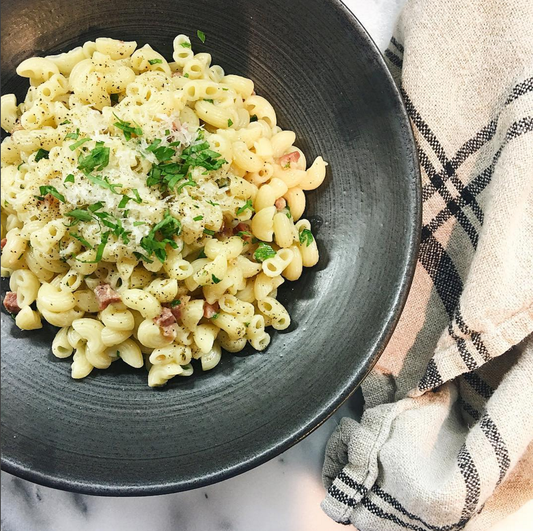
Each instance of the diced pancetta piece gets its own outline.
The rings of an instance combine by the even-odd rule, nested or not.
[[[99,303],[99,309],[104,310],[110,304],[114,303],[121,302],[121,298],[119,294],[108,284],[102,284],[94,288],[94,292]]]
[[[21,309],[18,304],[16,292],[7,292],[4,299],[3,303],[8,312],[15,314],[21,311]]]

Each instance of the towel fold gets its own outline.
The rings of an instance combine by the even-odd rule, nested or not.
[[[323,476],[328,493],[321,507],[335,521],[354,524],[360,531],[395,530],[430,531],[483,530],[533,498],[533,24],[533,3],[529,0],[409,0],[385,56],[402,93],[414,130],[422,176],[423,224],[421,245],[414,281],[403,314],[388,347],[362,386],[366,409],[361,420],[343,419],[327,445]]]

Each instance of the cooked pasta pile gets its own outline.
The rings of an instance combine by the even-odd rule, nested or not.
[[[20,105],[12,93],[1,97],[1,127],[10,134],[1,144],[2,180],[2,276],[10,276],[10,289],[3,302],[23,331],[42,328],[42,318],[60,329],[51,345],[54,355],[63,359],[73,355],[72,378],[85,378],[94,368],[105,369],[119,358],[135,368],[147,367],[149,386],[163,386],[171,377],[192,375],[191,359],[199,359],[203,371],[215,367],[221,358],[221,349],[238,353],[247,343],[260,352],[271,342],[266,327],[282,330],[290,325],[289,313],[276,299],[277,289],[285,280],[294,281],[320,258],[309,221],[301,218],[305,208],[305,191],[317,188],[325,178],[326,164],[320,156],[307,168],[305,156],[295,145],[295,133],[278,128],[274,109],[266,99],[255,94],[253,81],[236,75],[226,75],[207,53],[193,53],[189,37],[180,34],[174,41],[173,63],[147,45],[136,50],[137,44],[102,37],[61,55],[26,59],[16,70],[32,84]]]

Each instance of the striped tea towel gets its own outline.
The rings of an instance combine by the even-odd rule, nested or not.
[[[323,473],[327,495],[321,507],[334,521],[355,525],[359,531],[429,531],[484,530],[533,497],[533,0],[409,0],[385,56],[401,89],[415,133],[422,175],[423,219],[422,241],[413,286],[395,334],[375,368],[362,385],[366,408],[360,423],[345,417],[328,443]]]

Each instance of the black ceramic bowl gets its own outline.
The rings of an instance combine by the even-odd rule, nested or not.
[[[419,229],[419,178],[412,134],[399,94],[376,47],[355,18],[338,0],[153,0],[1,0],[2,92],[23,95],[28,85],[14,75],[17,64],[29,56],[62,52],[102,35],[149,44],[170,58],[173,36],[184,32],[193,38],[196,51],[207,51],[227,71],[253,78],[258,93],[267,97],[277,110],[281,127],[296,130],[297,144],[311,160],[320,153],[330,164],[325,185],[308,195],[307,216],[314,220],[321,257],[318,265],[305,273],[299,281],[285,284],[278,297],[288,308],[295,324],[283,333],[277,333],[264,353],[226,354],[217,369],[188,378],[175,378],[161,391],[147,388],[145,370],[134,371],[118,361],[109,371],[94,371],[85,381],[70,380],[70,361],[55,359],[50,351],[53,329],[27,333],[18,331],[9,317],[2,314],[2,464],[5,470],[38,483],[79,492],[108,495],[148,495],[190,489],[233,476],[266,461],[291,446],[323,422],[359,385],[386,345],[403,306],[414,269]],[[195,37],[197,28],[206,33],[205,45]]]

